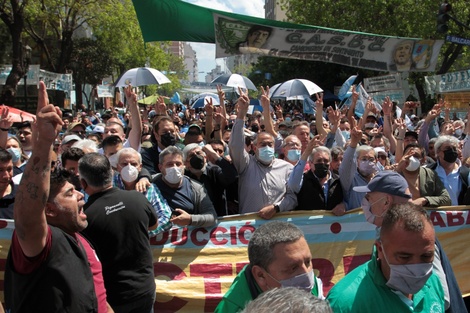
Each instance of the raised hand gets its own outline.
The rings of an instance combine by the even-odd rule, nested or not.
[[[270,104],[269,89],[269,85],[268,87],[267,85],[265,90],[261,85],[262,96],[261,94],[261,103],[263,110],[263,111],[270,112]]]
[[[204,110],[206,111],[206,115],[208,116],[212,116],[214,111],[214,107],[212,98],[210,97],[208,97],[204,100],[206,100],[206,105],[205,103]]]
[[[37,120],[33,125],[35,140],[36,143],[41,142],[41,146],[44,143],[48,144],[52,144],[57,136],[61,130],[63,124],[62,117],[62,112],[58,107],[54,107],[49,101],[45,84],[41,81],[39,85],[37,113],[36,114]]]
[[[218,95],[221,102],[222,103],[225,99],[225,92],[223,90],[221,85],[219,84],[216,86]]]
[[[316,111],[318,112],[322,112],[323,110],[323,93],[318,93],[316,94],[317,98],[317,99],[315,103],[316,107]]]
[[[5,129],[10,129],[13,124],[13,122],[11,117],[9,114],[9,108],[5,106],[0,117],[0,128]]]
[[[355,85],[353,85],[352,88],[352,93],[351,98],[352,96],[352,102],[355,104],[357,101],[359,97],[359,93],[357,91],[355,87]]]
[[[243,119],[244,119],[248,111],[250,100],[249,101],[248,91],[246,92],[243,91],[242,88],[238,87],[239,92],[240,96],[237,101],[238,110],[237,115],[238,118]]]
[[[390,98],[390,97],[387,96],[384,100],[382,104],[382,109],[384,113],[384,115],[391,115],[393,106],[393,104]]]
[[[167,115],[166,109],[167,109],[166,105],[164,101],[164,97],[163,96],[159,96],[155,104],[155,110],[157,114],[160,114]]]
[[[362,130],[358,129],[357,127],[353,127],[350,132],[351,140],[350,146],[354,148],[355,148],[358,143],[359,143],[362,138],[363,133]]]

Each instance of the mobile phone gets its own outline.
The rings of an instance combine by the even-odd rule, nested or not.
[[[172,211],[171,218],[173,218],[179,216],[181,213],[177,211]]]

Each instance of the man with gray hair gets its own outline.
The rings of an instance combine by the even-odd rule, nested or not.
[[[362,137],[362,131],[354,127],[351,131],[351,141],[344,154],[342,162],[339,168],[339,175],[341,178],[341,183],[348,209],[352,209],[359,208],[365,193],[356,192],[352,189],[357,186],[365,186],[371,180],[378,170],[377,165],[377,157],[376,153],[372,147],[367,145],[357,147]]]
[[[155,227],[157,222],[153,208],[142,193],[135,191],[126,191],[113,187],[113,170],[106,156],[96,153],[89,153],[82,157],[79,162],[80,179],[84,190],[90,197],[84,207],[88,221],[88,227],[82,232],[93,244],[103,265],[103,276],[109,302],[116,313],[123,312],[152,312],[155,298],[155,283],[153,267],[153,260],[149,242],[148,229]]]
[[[459,140],[452,136],[443,135],[445,136],[439,136],[434,145],[434,148],[437,162],[429,167],[437,173],[449,194],[453,205],[459,205],[470,204],[470,193],[468,193],[469,181],[469,176],[470,172],[467,167],[463,166],[461,162],[458,158]]]
[[[319,146],[319,141],[314,137],[308,144],[299,161],[296,165],[288,180],[288,187],[294,191],[297,195],[298,206],[295,210],[329,210],[336,215],[343,215],[346,210],[345,204],[343,202],[343,192],[339,177],[330,171],[331,154],[329,149],[323,146]],[[309,171],[303,173],[308,158]]]
[[[380,239],[375,242],[377,250],[370,261],[356,268],[336,284],[330,291],[327,298],[334,312],[368,313],[373,312],[393,313],[398,312],[444,312],[444,291],[437,275],[433,273],[433,263],[435,244],[435,234],[433,225],[425,210],[410,203],[394,205],[386,212],[380,232]]]
[[[248,245],[248,252],[249,264],[242,269],[215,310],[216,313],[235,313],[243,309],[249,301],[255,299],[262,293],[273,288],[286,287],[296,287],[311,292],[315,297],[323,298],[322,282],[314,274],[312,264],[312,256],[302,231],[296,225],[283,221],[274,221],[262,225],[254,232]]]
[[[244,135],[244,120],[248,111],[249,103],[249,99],[248,94],[239,89],[240,95],[237,104],[239,109],[237,114],[237,118],[234,124],[229,144],[230,152],[233,163],[239,174],[239,203],[240,213],[246,213],[257,212],[260,217],[266,219],[272,218],[276,213],[293,210],[297,204],[297,200],[295,194],[287,186],[287,181],[293,165],[283,160],[275,158],[275,138],[270,132],[260,132],[254,142],[255,155],[254,156],[247,153],[244,148],[245,144]],[[263,94],[261,98],[262,105],[269,107],[269,89],[263,90]],[[265,120],[266,125],[272,122]]]
[[[321,313],[333,313],[327,301],[318,298],[314,296],[309,292],[293,287],[287,287],[285,288],[277,288],[267,291],[257,298],[249,303],[241,313]]]
[[[172,218],[169,220],[174,224],[181,226],[193,226],[208,227],[214,225],[217,221],[217,215],[213,205],[202,184],[184,175],[184,171],[183,152],[178,148],[174,146],[169,146],[159,153],[159,163],[158,165],[160,172],[152,181],[158,188],[172,210]]]

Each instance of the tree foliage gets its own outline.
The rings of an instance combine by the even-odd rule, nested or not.
[[[443,39],[444,35],[436,32],[436,17],[440,3],[433,0],[365,0],[359,3],[343,0],[279,0],[281,5],[286,11],[287,17],[289,22],[355,31],[402,37],[438,39]],[[272,74],[271,83],[265,80],[264,75],[253,74],[249,77],[259,83],[268,83],[272,84],[294,78],[306,78],[318,83],[323,89],[330,89],[343,83],[346,78],[353,74],[358,73],[364,77],[374,76],[382,73],[318,62],[269,58],[260,58],[254,69],[253,73],[264,73],[268,72]],[[457,70],[469,67],[468,48],[460,45],[445,43],[441,51],[437,73],[444,73],[450,70]],[[466,1],[462,0],[451,1],[453,8],[452,15],[468,25],[470,21],[470,10]],[[469,31],[450,21],[449,26],[449,33],[468,38],[470,36]],[[419,84],[423,82],[424,73],[413,73],[410,77]],[[424,97],[424,90],[421,84],[418,88],[420,96]]]
[[[41,68],[58,73],[73,72],[75,80],[80,83],[87,83],[93,85],[100,83],[101,79],[110,75],[115,79],[126,70],[147,64],[162,71],[175,72],[174,83],[165,87],[169,93],[180,87],[179,80],[186,77],[182,60],[174,57],[168,51],[165,44],[144,44],[133,5],[131,0],[39,0],[33,1],[9,0],[0,0],[5,6],[0,8],[0,16],[7,27],[12,41],[11,61],[14,66],[12,72],[16,75],[11,75],[15,90],[18,81],[24,74],[22,49],[24,45],[22,39],[26,37],[36,44],[33,53],[41,58]],[[15,25],[14,32],[11,25]]]

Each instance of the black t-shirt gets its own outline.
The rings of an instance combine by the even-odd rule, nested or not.
[[[90,196],[84,207],[88,222],[88,227],[81,232],[93,243],[103,268],[103,276],[107,293],[108,301],[112,306],[128,303],[145,296],[155,296],[155,284],[153,266],[153,260],[148,237],[148,227],[154,225],[157,221],[153,208],[144,195],[136,191],[128,191],[112,188]]]

